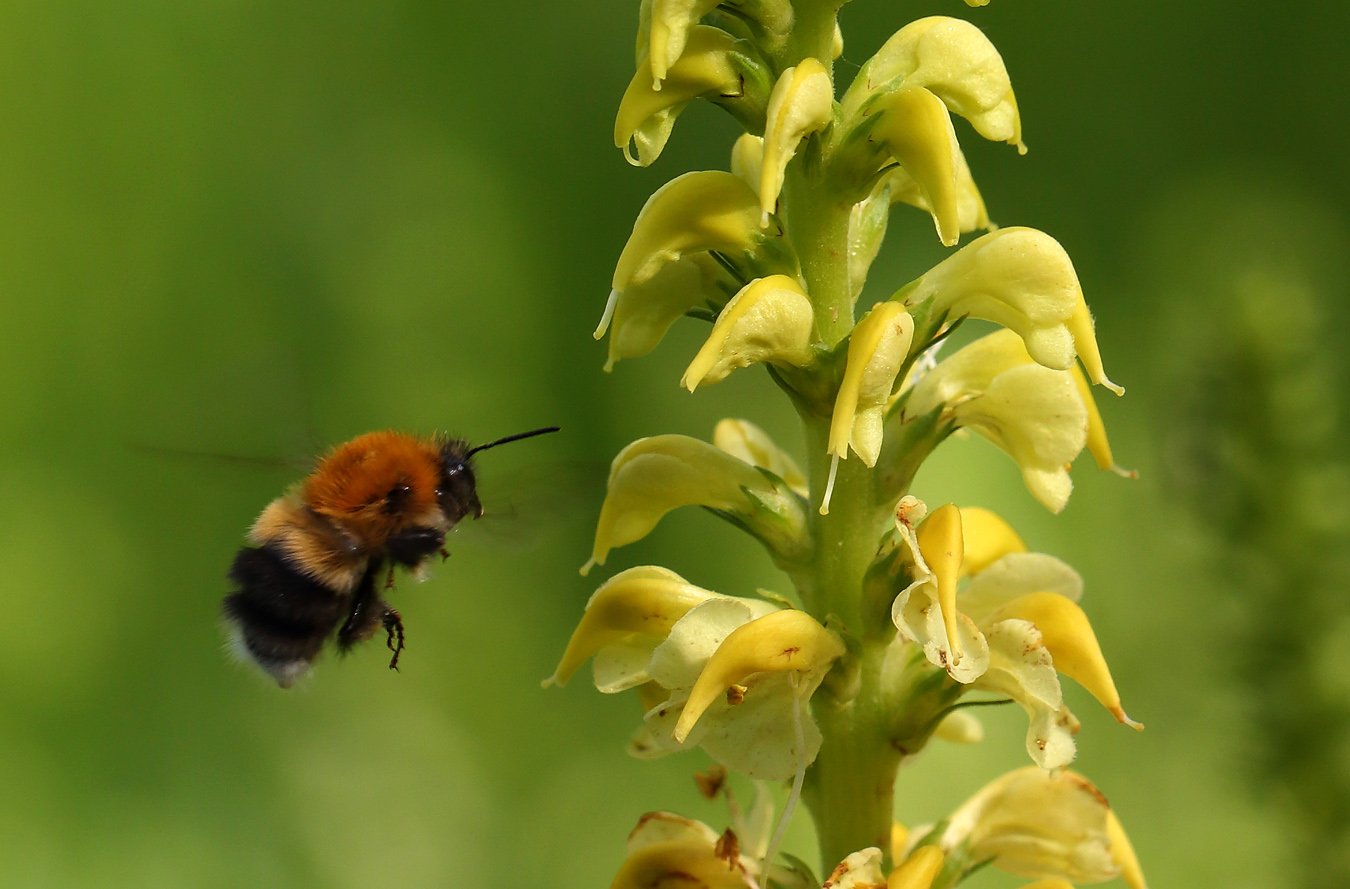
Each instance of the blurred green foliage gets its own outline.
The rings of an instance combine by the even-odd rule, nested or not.
[[[223,656],[217,616],[226,567],[251,519],[297,472],[138,449],[291,459],[373,428],[448,429],[478,440],[556,422],[565,434],[485,456],[484,502],[493,509],[492,475],[606,461],[631,438],[662,431],[707,435],[720,416],[747,416],[793,444],[794,421],[750,372],[688,398],[675,385],[703,330],[685,322],[654,355],[602,375],[603,347],[590,340],[616,256],[644,198],[676,171],[724,166],[731,128],[710,108],[691,108],[655,169],[631,170],[610,143],[613,110],[631,74],[635,0],[546,4],[29,1],[0,6],[0,490],[0,555],[7,620],[0,629],[0,885],[40,887],[607,885],[637,815],[655,807],[722,822],[689,781],[700,754],[641,764],[621,752],[638,713],[585,687],[540,691],[593,584],[578,577],[600,492],[569,496],[531,552],[451,542],[454,556],[426,585],[404,580],[394,595],[410,633],[401,675],[387,671],[382,650],[325,660],[306,687],[284,694]],[[1076,687],[1069,695],[1084,721],[1078,765],[1113,799],[1155,885],[1276,886],[1296,853],[1285,808],[1254,802],[1250,685],[1233,666],[1231,626],[1251,599],[1232,595],[1211,540],[1163,471],[1177,394],[1189,379],[1187,323],[1219,336],[1227,327],[1166,310],[1205,226],[1259,189],[1313,208],[1315,230],[1343,255],[1350,187],[1346,3],[997,1],[974,11],[953,0],[907,4],[859,0],[844,9],[843,79],[900,24],[928,13],[967,16],[988,32],[1008,62],[1027,126],[1028,157],[960,132],[994,219],[1051,232],[1072,254],[1096,316],[1109,371],[1131,394],[1102,405],[1119,461],[1142,470],[1137,484],[1081,466],[1066,515],[1050,517],[1023,491],[1012,463],[979,440],[949,442],[920,474],[917,495],[993,507],[1013,519],[1031,545],[1075,563],[1089,584],[1085,602],[1142,736],[1120,729]],[[753,545],[731,546],[708,516],[678,513],[607,567],[656,562],[734,595],[783,584]],[[1023,764],[1021,714],[998,713],[981,748],[935,748],[900,778],[901,818],[935,819],[1000,771]],[[927,218],[900,209],[869,286],[885,295],[941,256]],[[1225,201],[1170,212],[1192,183],[1222,174]],[[1337,347],[1347,335],[1344,313],[1328,312],[1324,342]],[[808,829],[798,828],[789,845],[810,855]],[[1350,671],[1345,645],[1323,667]],[[989,871],[975,885],[1012,885]]]

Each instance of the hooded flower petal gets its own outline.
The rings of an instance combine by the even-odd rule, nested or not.
[[[846,367],[834,408],[829,437],[829,452],[840,459],[846,458],[850,445],[868,467],[875,466],[882,442],[884,412],[900,368],[908,355],[914,328],[913,320],[898,303],[884,302],[874,307],[856,324],[850,338]]]
[[[957,174],[960,150],[947,108],[937,96],[922,87],[902,86],[878,98],[874,106],[878,116],[871,128],[870,139],[881,146],[901,166],[916,185],[923,202],[930,209],[941,243],[953,247],[958,241],[961,228]]]
[[[674,732],[677,741],[683,741],[708,706],[730,688],[753,674],[763,672],[793,672],[801,676],[808,689],[802,693],[808,697],[835,660],[844,653],[844,647],[837,637],[803,611],[783,610],[756,619],[732,632],[708,661],[692,690]]]
[[[644,538],[667,512],[680,506],[699,505],[734,512],[752,512],[756,505],[746,494],[747,490],[770,494],[775,490],[772,482],[755,468],[708,444],[685,436],[663,435],[637,440],[621,451],[612,463],[606,496],[597,525],[592,559],[582,569],[584,574],[593,564],[604,564],[610,549]]]
[[[1123,724],[1139,729],[1144,727],[1128,717],[1122,707],[1120,697],[1087,616],[1077,604],[1062,596],[1049,592],[1035,592],[1017,598],[994,613],[989,620],[994,622],[1010,618],[1032,621],[1041,633],[1044,645],[1053,657],[1054,667],[1058,672],[1075,680],[1086,689]]]
[[[714,430],[713,442],[716,447],[749,464],[765,469],[781,478],[795,491],[803,497],[807,496],[807,479],[792,457],[777,445],[761,428],[747,420],[727,418],[719,421]]]
[[[786,780],[817,755],[821,739],[819,731],[805,711],[805,701],[816,688],[833,658],[825,659],[838,640],[816,638],[804,621],[814,622],[802,612],[780,611],[767,602],[723,597],[694,607],[679,621],[652,655],[650,673],[654,681],[671,690],[668,698],[647,712],[644,727],[629,749],[640,758],[654,758],[698,745],[724,767],[761,780]],[[801,641],[806,649],[785,657],[758,657],[775,646],[789,648]],[[801,721],[803,748],[798,750],[794,719]],[[709,691],[725,680],[720,690]]]
[[[793,13],[789,0],[724,0],[719,4],[719,0],[643,0],[640,9],[637,55],[639,62],[648,55],[655,89],[659,91],[671,67],[686,51],[691,32],[699,21],[719,5],[726,5],[735,8],[739,14],[757,23],[764,29],[770,49],[791,29]]]
[[[1016,332],[1022,339],[1029,355],[1038,363],[1061,371],[1070,368],[1075,356],[1075,338],[1068,325],[1082,296],[1079,282],[1069,257],[1057,241],[1041,232],[1023,227],[1006,227],[977,239],[903,289],[905,306],[919,306],[929,302],[928,317],[935,319],[970,317],[992,321]]]
[[[1016,145],[1021,153],[1026,151],[1021,139],[1021,123],[1006,67],[996,49],[979,29],[965,21],[941,16],[920,19],[902,28],[862,67],[842,101],[845,119],[870,112],[869,98],[902,85],[925,88],[941,98],[951,111],[967,119],[984,138]]]
[[[614,692],[649,681],[645,666],[659,641],[665,638],[677,621],[695,606],[718,595],[690,584],[674,572],[655,566],[639,566],[619,573],[600,586],[591,597],[553,676],[544,683],[563,686],[583,663],[603,649],[637,641],[636,637],[648,637],[642,672],[610,682],[597,681],[601,691]]]
[[[650,278],[623,291],[613,291],[603,317],[594,334],[597,340],[609,332],[608,357],[604,369],[609,372],[617,360],[642,356],[652,351],[677,319],[698,307],[719,307],[728,298],[717,282],[725,279],[720,266],[706,253],[694,253],[664,265]]]
[[[1030,767],[1010,772],[986,786],[952,814],[938,844],[949,851],[967,843],[971,861],[992,859],[994,866],[1027,879],[1065,879],[1077,883],[1095,883],[1111,879],[1121,872],[1113,860],[1107,825],[1110,809],[1103,795],[1083,777],[1067,770],[1053,773]]]
[[[1033,364],[1017,334],[1006,330],[981,338],[943,361],[916,384],[905,410],[907,415],[920,416],[945,403],[957,425],[973,429],[1008,453],[1022,469],[1024,480],[1031,493],[1053,512],[1061,511],[1073,487],[1067,468],[1087,442],[1087,412],[1070,374]]]
[[[959,231],[963,233],[993,228],[982,196],[974,180],[963,152],[958,149],[956,169],[956,196]],[[919,185],[903,167],[898,167],[887,174],[886,180],[890,188],[890,200],[892,204],[902,202],[928,212],[934,213]]]
[[[1106,376],[1095,335],[1094,323],[1085,301],[1081,296],[1068,323],[1068,327],[1074,338],[1076,351],[1089,379],[1096,384],[1102,385],[1118,395],[1123,395],[1125,390],[1111,381]]]
[[[765,238],[759,223],[758,199],[753,189],[735,175],[719,171],[698,171],[684,174],[672,180],[653,194],[642,209],[617,264],[612,283],[613,290],[621,293],[652,278],[663,266],[687,254],[711,251],[738,254],[749,252]]]
[[[807,58],[794,67],[786,69],[779,78],[770,97],[767,110],[759,191],[762,214],[761,225],[767,225],[769,214],[774,211],[783,182],[787,164],[793,157],[800,142],[809,135],[824,130],[832,120],[833,86],[828,70],[817,59]]]
[[[718,382],[738,368],[761,362],[798,366],[808,365],[814,358],[811,341],[814,318],[811,303],[798,283],[786,275],[773,275],[753,281],[740,290],[722,310],[707,340],[686,371],[680,383],[692,392],[701,384]]]
[[[658,158],[668,139],[676,118],[692,99],[706,95],[730,101],[754,102],[746,95],[745,82],[747,72],[753,72],[758,65],[750,57],[751,48],[723,30],[697,24],[689,31],[685,51],[669,70],[659,90],[654,84],[650,57],[644,58],[630,83],[620,104],[614,130],[615,147],[621,148],[629,162],[637,166],[647,166]],[[632,148],[636,148],[637,157],[633,157]]]

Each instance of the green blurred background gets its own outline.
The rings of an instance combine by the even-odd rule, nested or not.
[[[765,556],[706,514],[677,513],[587,581],[579,577],[601,491],[574,484],[634,437],[665,431],[707,436],[721,416],[747,416],[799,449],[790,411],[761,373],[744,372],[691,398],[675,385],[705,328],[683,321],[655,354],[602,373],[603,345],[591,341],[615,259],[646,195],[679,171],[723,167],[734,129],[714,108],[691,107],[653,169],[630,169],[609,141],[614,110],[631,73],[637,0],[555,3],[30,0],[0,4],[0,562],[0,884],[9,887],[239,887],[607,886],[636,817],[658,807],[723,823],[688,777],[707,762],[699,752],[647,765],[623,754],[638,708],[578,683],[540,691],[598,575],[652,561],[728,594],[784,586]],[[1245,591],[1242,552],[1276,573],[1290,559],[1256,525],[1317,524],[1326,544],[1296,558],[1345,565],[1346,484],[1343,405],[1350,86],[1347,3],[994,0],[988,7],[858,0],[844,9],[843,79],[905,21],[938,12],[973,19],[1003,52],[1024,114],[1027,157],[957,127],[995,221],[1040,227],[1065,243],[1084,283],[1110,373],[1130,394],[1102,405],[1120,463],[1142,470],[1133,484],[1080,463],[1069,508],[1053,518],[1028,496],[1011,461],[981,440],[949,442],[919,476],[919,496],[989,506],[1013,518],[1032,548],[1061,555],[1086,576],[1088,609],[1142,736],[1119,727],[1075,686],[1066,693],[1084,723],[1077,767],[1099,783],[1130,829],[1153,887],[1294,885],[1309,852],[1302,820],[1343,816],[1350,754],[1339,709],[1350,688],[1350,631],[1335,583],[1313,612],[1303,585],[1264,599]],[[483,455],[487,508],[513,503],[536,547],[464,538],[430,582],[395,591],[410,634],[401,675],[387,671],[382,647],[323,662],[305,687],[284,693],[225,657],[217,613],[229,562],[252,518],[297,472],[199,455],[293,458],[374,428],[456,432],[478,441],[551,422],[564,434]],[[996,713],[979,748],[934,747],[901,773],[898,815],[912,823],[939,817],[989,779],[1024,762],[1021,713]],[[868,293],[883,296],[942,256],[927,218],[899,207]],[[1243,377],[1224,369],[1275,341],[1279,356],[1317,356],[1315,373],[1268,393],[1269,364]],[[567,495],[530,516],[533,494],[509,494],[513,477]],[[1275,687],[1267,679],[1299,644],[1311,649]],[[1313,506],[1273,522],[1280,502],[1306,494]],[[1283,700],[1309,717],[1273,734]],[[1309,482],[1298,471],[1311,451],[1328,471]],[[988,871],[971,884],[998,888],[1018,882]],[[789,845],[809,855],[810,832],[796,827]]]

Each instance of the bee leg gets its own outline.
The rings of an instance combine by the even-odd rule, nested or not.
[[[392,561],[389,566],[388,572],[385,585],[386,590],[395,588],[395,567]]]
[[[387,647],[394,653],[389,665],[390,669],[397,671],[399,656],[405,645],[404,627],[399,612],[393,608],[387,606],[383,618],[383,626],[387,633]]]
[[[450,556],[450,552],[444,547],[439,548],[439,553],[443,561],[448,559]]]

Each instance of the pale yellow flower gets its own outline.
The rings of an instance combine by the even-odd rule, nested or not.
[[[685,372],[680,384],[692,392],[700,385],[718,382],[738,368],[761,362],[793,366],[805,366],[814,360],[815,355],[811,345],[814,320],[812,305],[799,283],[786,275],[774,275],[754,280],[741,289],[721,311],[707,340]]]

